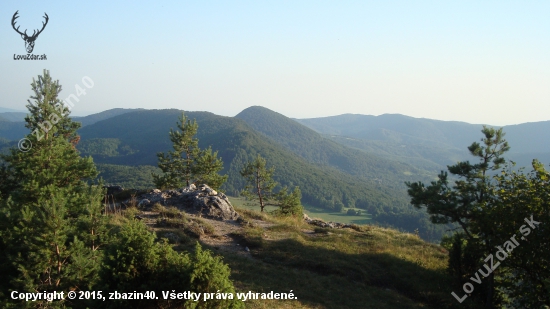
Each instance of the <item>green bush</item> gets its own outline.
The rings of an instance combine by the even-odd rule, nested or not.
[[[303,208],[301,204],[301,192],[299,187],[295,187],[294,191],[290,193],[287,193],[287,188],[285,187],[278,193],[279,204],[279,208],[277,213],[286,216],[297,216],[301,217],[303,214]]]
[[[142,306],[152,307],[167,304],[168,300],[161,299],[162,291],[192,291],[196,293],[235,293],[233,285],[229,278],[230,268],[218,257],[213,257],[209,251],[203,251],[198,242],[193,253],[179,253],[173,250],[171,246],[165,242],[155,242],[156,235],[149,232],[142,222],[134,220],[130,220],[122,227],[106,249],[101,278],[104,291],[134,291],[142,294],[148,291],[155,291],[159,300],[145,300],[117,301],[106,304],[115,308],[134,308]],[[171,306],[190,308],[244,308],[243,302],[237,299],[229,300],[212,299],[204,302],[201,296],[201,300],[197,302],[184,300],[169,300]]]
[[[357,209],[353,209],[351,208],[349,209],[348,209],[346,214],[352,216],[360,216],[361,214],[361,210]]]

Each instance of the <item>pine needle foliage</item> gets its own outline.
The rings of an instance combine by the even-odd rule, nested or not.
[[[291,216],[302,217],[303,213],[303,207],[301,204],[301,192],[298,186],[290,193],[288,193],[288,188],[284,187],[278,194],[279,209],[278,211],[281,215],[286,216]]]
[[[222,176],[218,174],[223,168],[223,162],[221,158],[218,158],[218,152],[212,152],[211,147],[201,151],[198,145],[198,139],[194,137],[197,133],[198,127],[197,121],[188,119],[183,112],[177,124],[177,130],[170,129],[170,139],[173,144],[173,150],[166,153],[158,153],[158,167],[162,170],[163,174],[161,175],[153,173],[154,182],[157,188],[168,189],[179,188],[193,184],[206,184],[215,189],[218,190],[227,179],[227,175]]]
[[[9,153],[1,156],[0,207],[0,308],[151,308],[155,306],[163,308],[176,306],[180,308],[244,308],[243,302],[237,299],[216,299],[198,302],[173,300],[167,301],[161,296],[161,291],[186,290],[204,293],[230,293],[234,295],[235,290],[229,278],[230,271],[227,265],[197,245],[193,253],[180,254],[165,242],[157,242],[155,234],[149,232],[144,224],[134,219],[135,212],[127,210],[128,215],[121,227],[113,224],[120,216],[109,217],[102,213],[102,183],[91,183],[98,175],[91,157],[82,158],[76,148],[79,138],[76,132],[79,126],[68,117],[70,111],[58,98],[61,88],[59,82],[52,79],[47,70],[32,83],[33,95],[28,105],[29,113],[25,120],[30,131],[26,138],[33,144],[27,152],[11,148]],[[12,291],[39,293],[78,291],[98,291],[103,290],[105,298],[110,291],[129,292],[146,290],[158,292],[159,301],[151,300],[124,302],[99,301],[78,299],[23,301],[9,297]],[[217,154],[208,148],[203,159],[213,165],[208,171],[216,171]],[[199,179],[211,179],[197,172],[202,169],[190,170]],[[187,148],[177,146],[176,151],[183,151]]]
[[[101,258],[100,250],[106,230],[106,219],[101,213],[102,206],[100,202],[102,194],[101,186],[87,184],[98,175],[91,158],[81,158],[75,146],[79,139],[76,130],[80,126],[68,117],[69,111],[58,98],[61,87],[58,82],[52,79],[47,70],[31,84],[34,94],[28,104],[29,114],[26,118],[26,126],[31,131],[26,138],[32,142],[32,149],[26,152],[13,149],[1,158],[5,163],[1,171],[8,176],[8,181],[1,184],[0,217],[0,245],[3,249],[0,253],[0,260],[3,268],[3,279],[0,283],[2,293],[7,294],[10,290],[25,291],[59,291],[73,289],[87,289],[97,282]],[[47,308],[61,307],[67,304],[63,301],[54,302],[38,301],[32,305]],[[20,303],[12,303],[11,299],[5,298],[4,307],[10,307]]]
[[[258,200],[260,207],[262,213],[266,205],[273,197],[272,191],[277,184],[272,178],[275,170],[274,167],[268,168],[266,166],[266,161],[259,153],[254,160],[247,162],[243,169],[240,172],[241,176],[245,178],[247,182],[247,184],[241,194],[250,200]]]
[[[547,282],[550,277],[550,243],[548,239],[548,227],[543,224],[550,219],[549,203],[549,174],[537,160],[532,162],[533,169],[531,173],[513,172],[503,156],[510,148],[501,130],[483,126],[481,144],[475,141],[468,148],[471,154],[478,159],[478,163],[460,162],[448,167],[449,172],[457,178],[454,182],[449,181],[447,172],[441,172],[439,179],[426,186],[420,182],[407,184],[411,202],[417,208],[425,207],[434,224],[458,223],[462,230],[451,237],[444,238],[442,244],[449,249],[449,273],[453,275],[461,286],[467,282],[471,285],[472,278],[483,274],[483,280],[476,285],[474,291],[466,296],[484,303],[487,308],[503,307],[526,308],[542,308],[550,305]],[[514,244],[511,239],[520,235],[523,242]],[[507,250],[500,252],[501,259],[496,252],[504,246]]]
[[[180,293],[184,291],[190,291],[204,293],[230,293],[235,294],[235,289],[229,278],[230,268],[218,257],[213,257],[210,252],[205,250],[197,243],[193,253],[178,253],[166,242],[156,242],[156,235],[148,231],[146,227],[142,222],[135,220],[128,220],[120,229],[116,236],[107,248],[102,273],[102,280],[105,290],[128,291],[134,291],[138,293],[143,293],[153,290],[160,300],[144,300],[116,301],[109,305],[113,308],[125,308],[152,307],[163,308],[167,307],[178,308],[244,308],[244,303],[236,298],[224,300],[212,299],[205,301],[202,295],[200,301],[177,299],[165,300],[162,293],[166,291]]]
[[[302,216],[303,212],[303,208],[301,205],[301,191],[297,186],[292,193],[288,193],[288,189],[285,185],[278,193],[271,192],[279,184],[273,180],[273,175],[275,171],[274,167],[268,168],[266,160],[259,153],[254,160],[247,162],[240,172],[241,176],[246,179],[247,184],[241,194],[249,200],[258,201],[260,205],[261,212],[264,211],[265,206],[270,205],[278,206],[277,214],[286,216],[290,215],[295,216]]]

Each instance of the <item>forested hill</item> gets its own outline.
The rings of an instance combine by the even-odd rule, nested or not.
[[[452,147],[461,148],[472,142],[472,135],[477,141],[482,125],[451,121],[442,121],[420,118],[415,118],[398,114],[386,114],[378,116],[349,114],[344,115],[328,117],[307,119],[298,119],[297,121],[319,132],[326,134],[348,136],[354,138],[385,141],[391,140],[406,144],[418,144],[430,146]]]
[[[28,132],[28,130],[25,126],[24,120],[28,112],[1,112],[0,108],[0,137],[6,138],[10,140],[18,140],[25,136]],[[82,117],[70,117],[76,122],[80,122],[84,126],[90,125],[102,120],[126,113],[138,110],[140,109],[128,109],[116,108],[113,109],[90,115]]]
[[[224,171],[229,177],[224,189],[231,194],[235,194],[245,186],[239,172],[246,161],[253,159],[258,152],[267,159],[268,165],[276,168],[275,179],[283,185],[300,186],[305,202],[328,208],[334,208],[346,204],[353,204],[357,201],[368,201],[375,207],[385,207],[396,210],[406,208],[408,201],[405,190],[394,189],[382,183],[371,183],[328,166],[322,166],[308,162],[257,132],[240,119],[215,115],[207,112],[187,112],[186,117],[197,120],[199,127],[197,137],[201,148],[212,146],[213,150],[218,151],[224,162]],[[171,149],[168,133],[175,126],[182,111],[176,110],[148,110],[128,113],[110,118],[85,127],[79,130],[82,139],[77,148],[85,155],[93,155],[95,163],[125,165],[157,165],[157,152],[164,152]]]
[[[79,122],[84,126],[90,125],[102,120],[108,119],[116,116],[135,111],[142,110],[144,109],[132,109],[114,108],[116,109],[112,109],[98,113],[82,117],[75,118],[74,121]]]
[[[21,110],[17,110],[9,108],[1,107],[0,108],[0,113],[9,112],[21,112]]]
[[[313,130],[285,116],[260,106],[253,106],[244,110],[235,117],[243,120],[257,131],[270,138],[290,151],[310,162],[324,166],[330,166],[349,174],[359,176],[365,181],[372,183],[383,183],[397,189],[401,188],[405,190],[404,181],[420,180],[429,181],[434,177],[437,170],[427,171],[398,161],[385,159],[384,157],[371,154],[344,146],[322,136]]]
[[[443,166],[454,163],[459,160],[470,159],[466,149],[472,142],[480,140],[482,125],[451,121],[443,121],[421,118],[417,118],[396,114],[386,114],[378,116],[349,114],[344,115],[306,119],[295,119],[300,123],[342,144],[376,154],[383,155],[406,162],[418,162],[420,167],[423,163],[419,160],[426,160]],[[532,159],[537,158],[546,164],[550,163],[550,121],[542,121],[515,125],[503,126],[506,140],[510,143],[511,149],[507,157],[517,162],[523,166],[529,166]]]

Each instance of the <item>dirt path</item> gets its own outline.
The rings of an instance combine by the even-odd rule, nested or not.
[[[244,228],[240,223],[235,220],[227,220],[223,221],[201,217],[200,219],[211,225],[214,229],[214,234],[204,234],[198,239],[201,243],[215,250],[237,253],[237,254],[251,258],[250,252],[246,246],[240,243],[241,239],[237,235],[241,233]],[[142,211],[139,215],[142,221],[153,231],[159,231],[160,229],[156,224],[159,214],[158,212],[146,211]],[[265,229],[275,224],[259,220],[252,219],[247,221],[254,225]],[[162,228],[163,231],[173,230],[177,230],[177,228]],[[191,218],[196,218],[195,214],[185,214]]]

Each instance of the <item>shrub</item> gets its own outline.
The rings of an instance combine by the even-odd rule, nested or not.
[[[347,215],[354,216],[360,216],[361,214],[361,210],[357,209],[351,209],[351,208],[347,210]]]
[[[165,242],[155,242],[156,236],[148,231],[144,223],[134,220],[130,220],[122,227],[105,251],[103,267],[101,274],[101,284],[105,291],[134,291],[138,293],[144,293],[148,291],[155,291],[158,296],[164,291],[171,291],[175,289],[179,291],[191,291],[203,293],[235,293],[233,285],[229,278],[230,268],[218,257],[212,257],[210,251],[204,251],[198,243],[193,254],[175,252],[170,245]],[[244,308],[243,302],[239,300],[222,300],[212,299],[205,302],[201,298],[199,302],[189,302],[190,308]],[[159,300],[143,300],[119,301],[108,304],[114,308],[135,308],[144,305],[152,307],[158,306],[167,301],[159,297]],[[170,300],[170,306],[185,307],[186,300]]]

